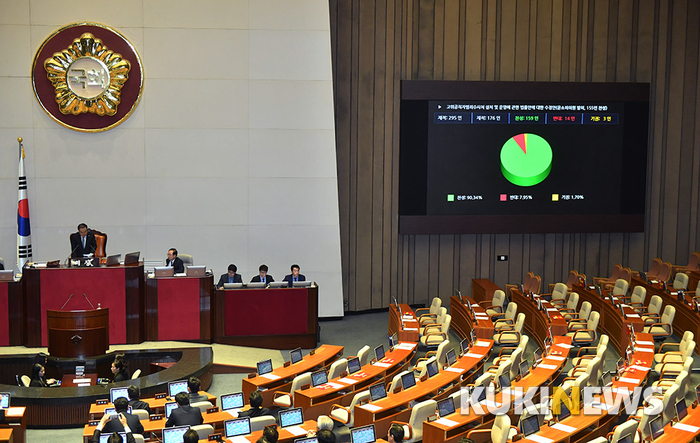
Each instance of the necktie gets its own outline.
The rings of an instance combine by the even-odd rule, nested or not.
[[[81,237],[82,239],[82,247],[85,248],[86,244],[86,237]]]
[[[292,281],[297,282],[297,277],[294,277],[294,280]]]
[[[229,283],[234,283],[234,280],[233,282],[234,278],[230,276],[229,277]]]

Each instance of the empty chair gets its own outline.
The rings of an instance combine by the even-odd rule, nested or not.
[[[438,312],[442,304],[442,300],[438,297],[434,297],[431,304],[429,308],[419,308],[414,311],[414,313],[418,318],[419,324],[423,325],[430,323],[435,323],[437,318]]]
[[[568,275],[567,279],[566,284],[568,291],[572,291],[574,286],[578,284],[579,283],[579,279],[578,272],[575,270],[571,270]]]
[[[214,429],[212,425],[208,424],[203,424],[201,425],[191,426],[190,430],[191,429],[196,431],[198,435],[199,440],[207,440],[209,435],[213,434],[214,433]],[[251,423],[252,425],[252,421],[251,419]]]
[[[439,344],[436,350],[427,352],[424,357],[417,359],[414,370],[418,369],[422,370],[427,364],[430,359],[434,357],[438,364],[439,369],[442,369],[444,367],[446,360],[446,355],[448,350],[448,346],[450,342],[446,340]]]
[[[205,413],[207,409],[213,407],[212,403],[208,401],[202,401],[198,402],[195,402],[189,405],[194,408],[199,408],[200,412]]]
[[[679,397],[685,397],[688,387],[688,383],[689,375],[688,371],[682,370],[675,379],[668,379],[670,378],[661,379],[653,383],[652,386],[661,392],[653,395],[659,395],[663,396],[668,389],[674,384],[678,386],[679,392]]]
[[[513,302],[510,302],[507,307],[505,313],[494,316],[495,320],[494,327],[497,330],[506,325],[511,325],[515,322],[515,318],[517,313],[517,303]]]
[[[693,359],[692,356],[686,358],[684,362],[680,363],[662,363],[654,367],[654,371],[660,374],[659,375],[660,379],[673,378],[677,377],[678,374],[684,370],[690,373],[692,369]]]
[[[133,380],[139,378],[141,374],[141,369],[136,369],[132,375],[131,378]]]
[[[504,307],[503,305],[505,301],[505,292],[501,290],[495,290],[492,300],[484,301],[480,302],[480,305],[485,309],[487,314],[492,317],[503,313]]]
[[[565,316],[565,314],[575,314],[578,306],[579,298],[579,294],[575,292],[571,292],[565,306],[561,307],[559,311],[562,316]]]
[[[669,262],[663,262],[661,266],[660,270],[657,276],[657,280],[664,282],[665,281],[669,281],[671,276],[672,266]]]
[[[589,386],[598,386],[598,383],[602,374],[602,365],[604,360],[600,357],[596,356],[592,359],[587,361],[586,367],[580,366],[571,370],[569,374],[570,376],[575,378],[584,373],[589,375],[588,382]]]
[[[440,324],[430,325],[426,326],[426,328],[432,328],[424,334],[420,339],[421,345],[425,347],[436,347],[444,341],[449,341],[448,337],[451,320],[451,315],[447,314],[445,318],[444,323]]]
[[[646,288],[640,285],[634,286],[634,288],[630,296],[622,295],[616,296],[621,302],[627,304],[636,311],[644,306],[644,302],[646,298],[647,293]]]
[[[647,273],[647,278],[650,279],[658,279],[662,264],[662,260],[660,258],[657,258],[653,259],[648,272]]]
[[[584,327],[592,310],[592,306],[590,302],[584,301],[581,305],[581,307],[578,313],[564,313],[562,314],[564,318],[568,324],[575,323],[582,323],[584,324],[580,327]],[[573,329],[570,326],[569,330]]]
[[[354,408],[359,405],[368,403],[370,399],[370,392],[367,390],[355,394],[349,406],[347,407],[336,404],[332,405],[329,414],[331,418],[349,427],[354,427]]]
[[[425,331],[429,328],[437,324],[442,324],[444,321],[447,314],[447,308],[443,307],[439,307],[437,316],[434,322],[431,323],[429,322],[419,328],[419,335],[421,336],[425,335]]]
[[[515,350],[520,349],[524,352],[526,349],[529,341],[529,337],[525,334],[521,334],[520,340],[517,346],[506,346],[502,347],[500,351],[498,356],[493,359],[491,365],[499,365],[503,361],[510,357],[510,356]]]
[[[369,355],[370,348],[368,345],[364,345],[359,351],[358,350],[357,357],[361,366],[363,366],[367,364]]]
[[[663,406],[663,418],[662,420],[664,425],[670,423],[672,419],[676,416],[675,405],[678,399],[679,393],[679,386],[673,383],[665,392],[662,400]]]
[[[653,295],[648,306],[643,308],[640,312],[641,317],[645,324],[649,324],[654,323],[659,316],[661,309],[663,303],[661,297],[657,295]]]
[[[607,441],[614,442],[618,442],[621,438],[625,436],[630,435],[634,442],[635,438],[639,424],[637,420],[633,419],[629,419],[623,423],[613,428],[612,432],[608,433],[607,437]]]
[[[581,389],[589,385],[589,373],[583,373],[577,377],[573,378],[573,377],[569,378],[569,377],[565,378],[561,386],[561,387],[568,396],[571,396],[571,392],[574,387]]]
[[[654,357],[654,363],[671,362],[681,362],[691,355],[695,345],[693,332],[689,331],[685,331],[679,343],[667,343],[669,342],[662,343],[658,351]],[[693,345],[690,350],[690,354],[687,354],[690,342]]]
[[[534,275],[530,281],[528,292],[529,292],[533,294],[539,294],[541,289],[541,277],[538,275]]]
[[[427,400],[417,404],[412,408],[410,417],[408,423],[398,422],[391,422],[401,425],[404,430],[404,443],[411,443],[423,440],[422,439],[423,433],[423,424],[429,417],[435,414],[437,407],[437,402],[434,400]]]
[[[271,415],[266,415],[264,416],[260,416],[251,418],[250,422],[251,428],[251,432],[262,431],[266,426],[273,425],[276,423],[275,417]]]
[[[585,361],[590,360],[597,356],[604,360],[605,359],[605,355],[609,341],[609,336],[605,334],[601,334],[596,347],[581,347],[578,351],[577,356],[571,359],[571,362],[574,367],[584,364]]]
[[[593,311],[590,315],[588,320],[584,329],[577,329],[572,332],[569,332],[565,335],[571,337],[573,346],[579,346],[593,343],[597,337],[597,329],[600,317],[600,313]]]
[[[690,271],[700,271],[700,252],[693,252],[689,258],[688,264],[684,266],[673,266],[673,272],[677,273],[682,272],[686,273]]]
[[[149,419],[149,415],[147,410],[143,409],[132,409],[132,414],[137,416],[139,420],[144,420]]]
[[[273,405],[280,407],[290,408],[294,406],[294,392],[299,389],[306,384],[311,384],[311,373],[307,372],[299,375],[294,378],[291,385],[290,392],[275,392],[273,399]]]
[[[469,431],[466,437],[473,440],[473,439],[477,438],[477,441],[483,441],[483,438],[479,438],[475,437],[480,434],[489,434],[491,443],[506,443],[509,439],[512,429],[517,433],[517,428],[511,426],[511,421],[509,416],[505,414],[496,416],[491,429],[477,429]]]
[[[182,254],[178,254],[178,256],[182,261],[185,266],[193,266],[194,264],[193,258],[192,255],[188,254],[184,254],[180,253]]]
[[[682,272],[678,272],[675,276],[673,284],[673,288],[676,290],[682,289],[683,290],[687,290],[688,286],[689,279],[688,275]]]
[[[612,294],[614,297],[626,295],[629,287],[629,283],[627,280],[621,279],[617,279],[619,280],[616,280],[615,284],[612,288]]]
[[[514,325],[505,325],[497,331],[493,338],[496,345],[514,345],[519,343],[521,337],[525,319],[525,314],[520,312]]]
[[[565,283],[556,283],[553,290],[552,290],[550,303],[557,307],[563,307],[566,302],[566,297],[568,289]]]
[[[656,341],[657,340],[669,337],[673,332],[672,324],[675,317],[676,309],[673,305],[667,305],[664,309],[663,313],[659,319],[655,323],[647,324],[644,328],[644,332],[652,335]],[[648,317],[644,320],[655,319],[655,317]]]
[[[606,283],[613,283],[619,278],[623,268],[621,264],[615,264],[612,271],[611,275],[608,277],[593,277],[592,282],[597,285],[602,286]]]
[[[332,363],[329,369],[328,374],[328,379],[330,380],[341,377],[341,374],[348,371],[348,363],[346,358],[341,358]]]

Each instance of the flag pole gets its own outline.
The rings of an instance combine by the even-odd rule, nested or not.
[[[17,238],[17,267],[19,272],[22,272],[25,264],[34,260],[33,259],[31,240],[31,231],[29,215],[29,206],[27,188],[27,182],[24,165],[24,157],[23,141],[22,137],[18,137],[19,150],[18,187],[18,202],[17,221],[18,225]]]

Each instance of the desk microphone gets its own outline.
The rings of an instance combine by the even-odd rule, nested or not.
[[[93,304],[92,304],[84,292],[83,295],[83,296],[88,302],[91,306],[94,311],[95,308]]]
[[[72,293],[61,308],[60,310],[62,311],[63,309],[69,301],[73,298],[73,294]]]
[[[78,246],[80,246],[80,244],[77,244],[72,250],[71,252],[64,262],[66,264],[68,264],[71,258],[72,258],[72,254],[77,250]]]

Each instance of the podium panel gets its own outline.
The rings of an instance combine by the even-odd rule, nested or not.
[[[48,353],[55,357],[66,358],[81,358],[106,354],[109,347],[109,309],[104,309],[85,311],[57,311],[47,310],[48,346]]]
[[[145,307],[145,341],[171,340],[209,341],[211,337],[210,303],[214,277],[210,275],[201,277],[177,277],[151,278],[147,279],[147,291]]]

